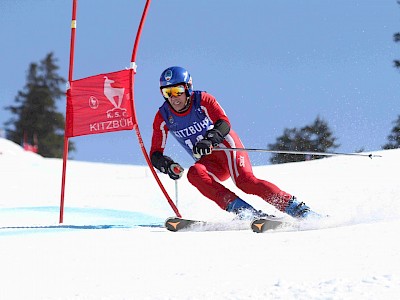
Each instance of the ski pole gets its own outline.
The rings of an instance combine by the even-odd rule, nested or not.
[[[285,154],[306,155],[332,156],[355,156],[368,157],[372,159],[374,157],[383,157],[380,155],[374,154],[352,153],[329,152],[316,152],[300,151],[296,151],[274,150],[262,149],[250,148],[213,148],[213,151],[237,151],[258,152],[270,153]]]
[[[175,180],[175,204],[178,208],[178,180]]]
[[[179,164],[175,163],[173,163],[170,167],[172,171],[174,174],[179,176],[179,179],[182,175],[184,170]],[[176,208],[178,205],[178,181],[176,178],[175,183],[175,202]]]

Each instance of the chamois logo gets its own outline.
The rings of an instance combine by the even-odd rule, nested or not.
[[[125,88],[111,86],[111,84],[115,82],[115,81],[110,79],[106,76],[104,76],[104,94],[106,97],[114,107],[113,109],[107,111],[107,117],[110,118],[117,118],[124,117],[127,115],[127,111],[125,108],[121,108],[121,105],[123,101],[124,96]]]
[[[107,98],[114,106],[116,108],[120,108],[123,99],[125,88],[112,87],[111,84],[115,82],[115,81],[110,79],[106,76],[104,76],[105,80],[104,81],[104,94]]]

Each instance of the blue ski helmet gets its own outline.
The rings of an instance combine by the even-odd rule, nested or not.
[[[185,69],[181,67],[177,66],[172,66],[163,71],[160,77],[160,89],[167,86],[172,86],[180,84],[184,84],[186,88],[186,93],[189,98],[193,92],[193,90],[192,79],[188,71]]]

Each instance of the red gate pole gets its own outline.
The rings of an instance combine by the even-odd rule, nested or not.
[[[64,203],[65,192],[66,170],[68,155],[68,137],[66,136],[67,126],[67,122],[65,123],[64,140],[63,163],[62,176],[61,193],[60,208],[59,219],[59,223],[63,223]],[[74,58],[75,37],[76,25],[76,20],[77,0],[73,0],[72,13],[71,29],[70,52],[69,70],[68,81],[68,90],[70,87],[69,85],[72,81],[73,74]]]
[[[132,53],[131,64],[130,66],[133,71],[132,82],[132,109],[134,116],[135,121],[136,119],[136,126],[135,131],[142,151],[148,165],[151,171],[159,186],[166,198],[166,199],[173,210],[175,212],[176,216],[181,217],[181,215],[178,209],[168,194],[160,180],[157,174],[152,165],[151,161],[144,145],[143,139],[142,139],[139,128],[136,116],[136,112],[134,104],[134,74],[136,74],[136,56],[139,43],[143,26],[147,15],[147,13],[151,0],[147,0],[145,6],[140,23],[138,29]]]

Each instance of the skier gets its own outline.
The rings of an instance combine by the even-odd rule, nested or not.
[[[163,71],[160,78],[160,90],[165,101],[156,113],[153,124],[153,131],[150,155],[153,166],[163,173],[168,174],[171,179],[176,180],[182,176],[183,168],[169,157],[163,154],[169,131],[196,161],[189,169],[187,175],[189,182],[193,185],[206,197],[212,200],[222,209],[236,214],[239,219],[251,219],[268,216],[264,212],[257,210],[223,185],[221,183],[230,177],[238,188],[248,194],[257,195],[273,206],[295,218],[306,218],[317,214],[311,211],[309,207],[295,197],[279,188],[271,182],[259,179],[254,176],[248,154],[244,151],[213,151],[214,147],[223,148],[240,148],[244,147],[239,137],[231,127],[230,121],[222,108],[214,97],[205,91],[193,91],[192,79],[188,71],[180,66],[173,66]]]

